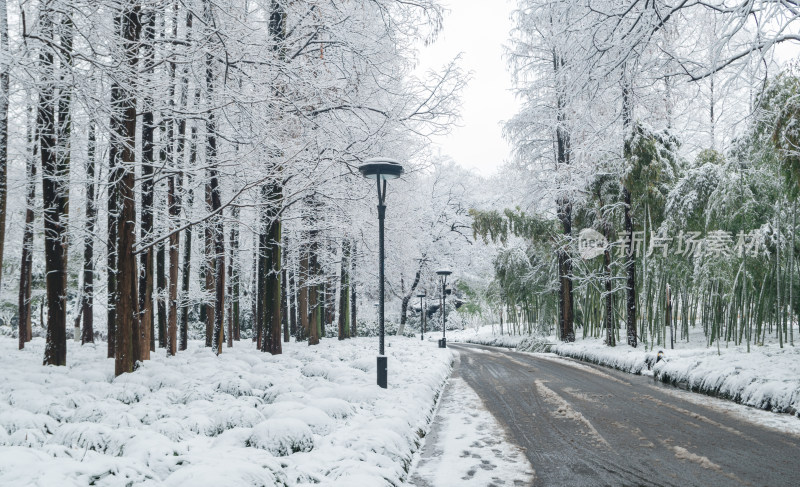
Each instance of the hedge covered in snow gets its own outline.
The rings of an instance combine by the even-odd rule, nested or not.
[[[251,341],[240,342],[217,357],[199,342],[192,342],[188,350],[168,359],[160,349],[134,373],[113,378],[114,360],[105,358],[106,344],[82,346],[69,342],[68,367],[42,367],[43,339],[36,338],[21,352],[14,340],[0,336],[0,485],[118,486],[127,485],[258,486],[341,485],[398,486],[404,481],[413,455],[432,418],[436,401],[452,368],[453,353],[413,339],[392,338],[386,350],[389,357],[389,389],[376,387],[376,339],[326,340],[314,348],[304,343],[284,344],[284,355],[274,356],[256,351]]]

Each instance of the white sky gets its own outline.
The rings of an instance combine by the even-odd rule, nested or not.
[[[448,11],[445,16],[443,30],[435,43],[420,49],[420,73],[430,69],[437,69],[462,52],[462,65],[465,72],[472,72],[472,79],[462,95],[462,120],[450,135],[433,139],[444,155],[449,155],[459,164],[488,176],[510,157],[510,148],[502,136],[501,122],[510,118],[516,112],[516,102],[510,91],[511,81],[503,57],[503,45],[507,40],[512,26],[510,16],[513,4],[512,0],[449,0],[444,2]]]

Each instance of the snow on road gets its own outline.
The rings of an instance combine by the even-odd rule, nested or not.
[[[404,482],[415,451],[434,414],[435,400],[446,382],[454,352],[436,349],[434,343],[395,337],[388,339],[389,387],[386,391],[375,386],[377,339],[325,340],[313,348],[304,343],[284,343],[284,354],[276,356],[258,352],[250,341],[238,342],[218,357],[199,342],[191,342],[188,350],[168,359],[160,349],[134,373],[114,378],[114,360],[106,358],[106,344],[80,346],[70,341],[66,367],[41,366],[44,339],[36,338],[19,352],[16,339],[0,336],[0,486],[54,485],[67,486],[183,485],[200,486],[396,486]]]
[[[508,440],[502,427],[486,408],[477,394],[462,378],[455,375],[449,381],[435,418],[433,426],[417,459],[409,484],[418,487],[458,487],[471,486],[490,487],[531,485],[534,477],[534,471],[522,450]]]

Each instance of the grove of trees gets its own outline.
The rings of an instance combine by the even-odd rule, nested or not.
[[[792,343],[798,305],[796,200],[800,183],[797,130],[800,77],[795,64],[800,18],[797,2],[766,0],[694,2],[677,1],[518,0],[507,55],[520,105],[517,114],[504,125],[516,159],[505,168],[527,196],[504,208],[481,206],[471,209],[475,238],[498,246],[494,280],[482,291],[486,305],[523,324],[525,332],[555,332],[564,341],[574,341],[576,333],[602,338],[613,347],[619,340],[632,346],[669,344],[668,326],[678,339],[688,340],[691,328],[701,326],[707,343],[760,344],[769,333],[781,344]],[[592,250],[584,247],[591,242],[605,242]]]
[[[235,340],[251,336],[261,351],[277,354],[291,335],[314,345],[324,336],[324,324],[337,323],[339,340],[358,334],[357,288],[375,280],[374,188],[361,179],[356,168],[367,158],[387,153],[405,162],[408,178],[389,189],[390,233],[394,202],[405,192],[434,177],[442,163],[429,155],[429,136],[447,131],[457,115],[458,95],[466,79],[455,61],[423,76],[415,75],[416,50],[434,39],[442,26],[442,7],[434,0],[397,1],[269,0],[45,0],[18,2],[0,1],[0,252],[4,290],[14,289],[14,299],[3,299],[3,321],[16,323],[21,349],[41,326],[46,334],[45,364],[65,365],[69,331],[84,344],[103,337],[118,375],[130,371],[160,349],[171,356],[186,348],[190,337],[199,337],[218,354]],[[388,270],[403,297],[413,293],[423,266],[431,266],[430,247],[450,233],[461,239],[468,222],[452,228],[448,215],[467,212],[445,201],[441,215],[417,215],[418,246]],[[426,189],[434,201],[451,192],[451,185]]]

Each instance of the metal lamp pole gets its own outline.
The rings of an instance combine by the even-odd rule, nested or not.
[[[403,167],[395,160],[382,157],[370,159],[360,166],[359,170],[365,178],[375,179],[378,192],[379,246],[379,293],[380,297],[378,314],[379,324],[379,355],[377,359],[377,385],[382,388],[387,388],[388,382],[388,370],[387,358],[384,354],[384,247],[384,232],[386,184],[386,180],[398,178],[403,172]]]
[[[439,344],[439,348],[446,348],[446,286],[447,278],[452,272],[448,269],[441,269],[436,272],[440,277],[441,282],[442,302],[442,338]]]

